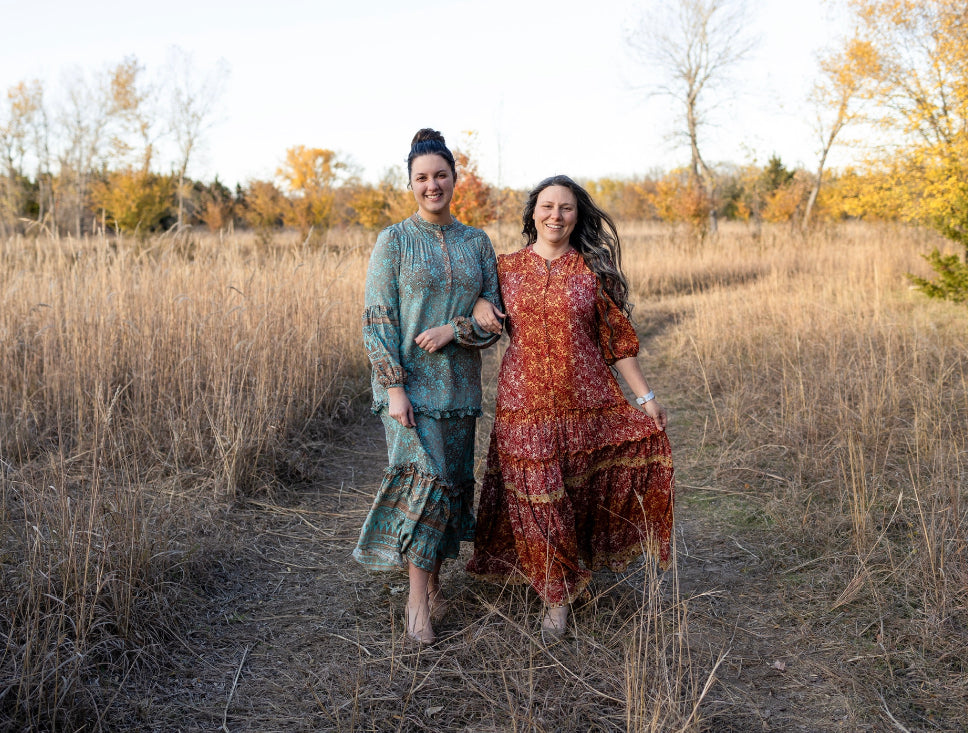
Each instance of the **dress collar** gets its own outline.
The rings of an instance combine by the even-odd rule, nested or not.
[[[534,251],[533,245],[528,245],[527,248],[529,255],[542,263],[546,263],[551,266],[553,266],[557,263],[566,261],[573,256],[578,254],[577,250],[574,248],[562,255],[554,259],[550,260],[543,257]]]
[[[420,229],[427,231],[445,231],[454,228],[458,222],[453,216],[451,224],[438,224],[430,222],[422,218],[418,213],[414,213],[409,219]]]

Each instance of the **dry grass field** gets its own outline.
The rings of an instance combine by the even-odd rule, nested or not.
[[[382,430],[367,410],[368,370],[358,336],[363,281],[372,233],[334,232],[314,247],[283,235],[268,243],[244,234],[134,240],[15,239],[0,242],[0,729],[51,731],[418,731],[959,731],[968,709],[968,310],[925,298],[908,287],[905,272],[927,273],[919,254],[940,243],[922,230],[851,223],[800,236],[789,229],[728,225],[704,245],[667,226],[628,223],[622,230],[646,375],[670,410],[678,493],[675,567],[661,576],[649,565],[620,576],[596,575],[591,602],[576,609],[573,634],[550,646],[536,632],[540,605],[532,593],[475,582],[454,562],[444,570],[453,606],[434,648],[420,651],[403,642],[401,631],[405,577],[369,577],[348,557],[385,463]],[[500,345],[486,354],[486,413],[492,406]],[[498,251],[518,246],[512,227],[491,231]],[[488,417],[479,429],[479,445],[486,444]]]

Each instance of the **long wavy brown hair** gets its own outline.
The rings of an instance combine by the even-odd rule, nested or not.
[[[534,217],[538,197],[542,191],[551,186],[562,186],[571,190],[577,201],[577,221],[569,242],[580,254],[591,271],[596,275],[599,291],[605,293],[626,315],[630,315],[633,307],[628,299],[629,289],[628,283],[621,269],[621,245],[615,224],[609,215],[596,204],[585,189],[567,175],[557,175],[545,179],[532,189],[525,204],[522,219],[526,247],[537,241],[537,230]]]

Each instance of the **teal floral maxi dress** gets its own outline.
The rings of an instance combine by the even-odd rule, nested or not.
[[[381,416],[386,432],[389,463],[371,509],[363,525],[353,557],[370,570],[405,568],[408,562],[431,572],[439,559],[458,557],[460,542],[474,539],[473,497],[474,491],[473,463],[475,422],[481,413],[481,350],[500,338],[481,329],[470,315],[479,295],[500,306],[496,259],[492,244],[484,232],[457,222],[447,225],[431,224],[417,214],[382,231],[372,252],[367,273],[362,335],[372,368],[373,411]],[[416,428],[405,428],[388,414],[388,387],[404,386],[413,407]],[[430,354],[416,345],[414,339],[426,329],[446,324],[452,325],[456,338],[442,349]]]

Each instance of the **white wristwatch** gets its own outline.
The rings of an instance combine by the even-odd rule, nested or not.
[[[646,404],[646,403],[655,399],[655,395],[653,390],[651,390],[643,396],[636,397],[636,403],[641,406]]]

